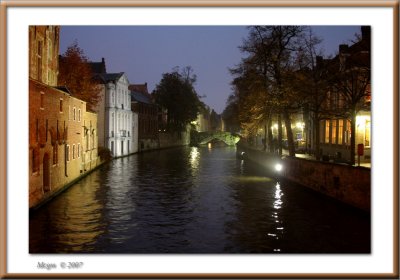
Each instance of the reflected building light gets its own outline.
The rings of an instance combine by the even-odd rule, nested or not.
[[[197,147],[192,147],[190,154],[190,162],[191,166],[193,169],[197,169],[199,164],[199,160],[200,152],[199,152]]]
[[[280,209],[282,204],[283,204],[283,203],[281,199],[281,198],[283,195],[281,191],[279,183],[276,184],[275,199],[277,200],[275,200],[273,205],[275,209]]]

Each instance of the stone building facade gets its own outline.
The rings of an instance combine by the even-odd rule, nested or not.
[[[51,86],[57,86],[58,66],[59,40],[60,30],[60,26],[29,26],[29,77],[33,79]]]
[[[129,82],[125,73],[96,73],[95,76],[101,86],[101,101],[98,105],[95,110],[98,114],[99,128],[100,133],[99,138],[99,146],[106,147],[111,151],[112,156],[117,157],[125,156],[137,152],[137,135],[132,134],[135,129],[134,114],[131,110],[131,106],[130,93],[128,89]]]

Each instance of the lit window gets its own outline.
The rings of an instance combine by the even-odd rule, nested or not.
[[[329,143],[330,135],[330,120],[326,120],[325,123],[325,143]]]
[[[343,144],[343,120],[339,120],[339,124],[338,139],[338,143],[339,145]]]
[[[349,145],[350,145],[351,133],[351,123],[348,119],[346,122],[346,128],[345,135],[344,144]]]
[[[369,119],[366,119],[365,124],[365,147],[370,147],[370,126],[371,124]]]
[[[332,123],[332,143],[335,144],[336,144],[336,132],[337,120],[333,120]]]

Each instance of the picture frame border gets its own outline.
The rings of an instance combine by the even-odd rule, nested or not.
[[[307,0],[284,0],[280,1],[274,0],[219,0],[215,1],[209,0],[182,1],[176,0],[125,0],[108,1],[104,0],[85,0],[55,1],[37,0],[27,1],[7,0],[0,3],[0,119],[0,229],[0,278],[16,279],[18,278],[49,279],[62,278],[67,279],[82,278],[113,279],[118,278],[122,279],[133,278],[147,279],[151,278],[164,279],[200,279],[215,278],[222,279],[258,279],[273,278],[277,279],[290,278],[306,278],[310,279],[323,278],[391,278],[395,279],[399,277],[399,161],[399,35],[399,0],[384,1],[380,0],[362,1],[357,1],[330,0],[326,1],[318,0],[313,1]],[[121,274],[115,273],[98,274],[94,273],[78,273],[74,274],[62,273],[7,273],[7,266],[7,141],[7,9],[13,7],[212,7],[326,7],[390,7],[393,11],[393,56],[394,60],[393,79],[393,132],[394,136],[393,143],[393,228],[393,271],[389,273],[361,273],[357,274],[337,273],[223,273],[125,273]]]

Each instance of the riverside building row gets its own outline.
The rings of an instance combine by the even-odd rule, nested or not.
[[[57,85],[59,40],[60,28],[56,26],[29,26],[29,33],[29,208],[35,207],[99,164],[97,135],[98,131],[97,114],[86,110],[86,102],[71,96],[66,87]]]
[[[350,163],[353,155],[356,159],[359,155],[362,162],[369,163],[371,159],[372,136],[371,131],[371,90],[370,79],[371,51],[371,26],[362,26],[359,41],[351,45],[343,44],[339,46],[337,55],[330,59],[326,59],[321,56],[317,56],[315,66],[318,72],[334,85],[324,92],[320,91],[320,96],[327,96],[321,103],[318,114],[305,108],[302,112],[291,115],[291,126],[297,151],[302,153],[307,152],[316,154],[317,148],[322,159]],[[266,134],[265,130],[269,131],[276,142],[278,138],[278,126],[277,119],[272,119],[271,128],[259,127],[254,137],[249,140],[256,146],[261,148]],[[287,149],[287,137],[285,124],[282,124],[282,131],[283,147]],[[355,148],[355,155],[351,154],[353,144]],[[362,147],[360,154],[357,153],[360,146]]]
[[[97,73],[94,77],[100,86],[100,100],[93,112],[87,111],[86,102],[72,96],[66,85],[58,85],[59,61],[59,46],[60,26],[29,26],[29,208],[35,208],[102,163],[102,159],[99,155],[100,150],[108,149],[113,157],[125,156],[138,151],[138,114],[131,111],[131,95],[128,88],[129,82],[125,73]]]
[[[60,26],[29,26],[29,208],[36,208],[46,201],[101,164],[109,151],[111,157],[119,157],[126,156],[139,151],[185,145],[189,143],[189,131],[173,135],[164,130],[160,130],[166,122],[167,113],[156,106],[152,97],[148,92],[147,84],[131,85],[125,72],[107,73],[104,57],[100,62],[88,62],[93,74],[93,78],[99,86],[99,101],[95,106],[77,98],[68,90],[68,85],[59,85],[58,80],[60,58],[59,53],[59,46]],[[87,105],[94,110],[89,111]]]

